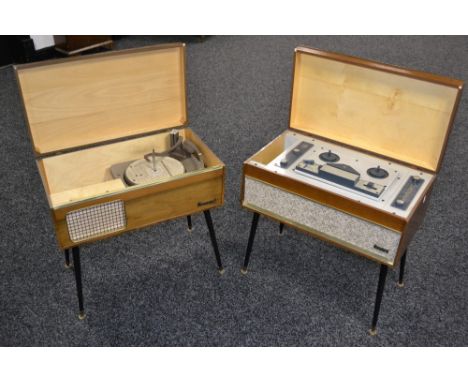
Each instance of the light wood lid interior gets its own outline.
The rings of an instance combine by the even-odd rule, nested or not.
[[[297,48],[296,53],[294,79],[291,106],[290,127],[402,161],[428,170],[437,171],[452,119],[452,113],[456,106],[458,93],[461,89],[461,83],[454,81],[448,85],[429,80],[425,80],[383,70],[386,66],[373,63],[366,67],[365,62],[353,63],[308,52]]]
[[[187,121],[185,83],[184,44],[172,44],[82,57],[75,59],[21,66],[17,68],[17,72],[34,147],[37,154],[43,154],[87,145],[184,125]]]

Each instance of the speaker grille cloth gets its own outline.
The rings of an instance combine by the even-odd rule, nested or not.
[[[69,212],[66,216],[67,225],[70,239],[75,242],[117,231],[124,229],[126,226],[126,215],[123,201],[113,201],[111,202],[105,203],[82,209]]]
[[[258,181],[246,177],[245,182],[245,202],[281,217],[326,235],[330,238],[347,244],[355,249],[362,250],[379,260],[384,259],[393,263],[400,242],[401,234],[386,228],[304,198]],[[383,252],[376,249],[375,245],[385,248],[388,252]]]

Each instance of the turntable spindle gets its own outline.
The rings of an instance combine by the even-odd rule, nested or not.
[[[152,157],[152,167],[153,171],[156,171],[156,165],[155,161],[156,155],[154,148],[153,147],[152,154],[153,154]]]

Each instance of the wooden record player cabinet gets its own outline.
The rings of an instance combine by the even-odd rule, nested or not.
[[[65,265],[71,266],[69,255],[71,249],[77,287],[80,319],[85,317],[83,301],[79,246],[168,220],[186,216],[191,231],[191,214],[204,212],[219,271],[223,271],[210,210],[224,203],[224,165],[188,126],[185,71],[185,44],[168,44],[17,66],[16,71],[37,164],[47,196],[59,246],[65,253]],[[153,149],[162,152],[168,148],[169,132],[176,128],[181,136],[192,141],[203,155],[205,168],[148,184],[128,187],[122,180],[113,178],[109,168],[117,163],[141,159]]]
[[[403,276],[408,245],[422,221],[426,211],[434,180],[439,170],[464,84],[457,80],[334,53],[302,47],[295,49],[289,129],[244,162],[241,205],[254,213],[242,273],[246,273],[260,214],[280,222],[280,234],[287,225],[379,263],[380,271],[375,305],[370,334],[376,334],[376,327],[388,268],[400,265],[399,286],[403,286]],[[434,175],[431,182],[407,218],[403,218],[331,192],[277,173],[266,166],[284,150],[285,134],[296,132],[384,158]],[[372,236],[391,236],[394,248],[384,257],[368,243]],[[321,215],[331,219],[335,229],[327,232],[321,228]],[[302,211],[298,211],[310,207],[309,220],[296,218]],[[349,241],[349,233],[354,225],[364,228],[354,230],[357,240]],[[288,207],[280,208],[282,202]]]

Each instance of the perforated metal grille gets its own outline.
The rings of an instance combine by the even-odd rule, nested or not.
[[[126,216],[123,201],[114,201],[82,209],[69,212],[66,216],[67,225],[70,239],[75,242],[102,235],[104,234],[121,230],[126,227]]]

